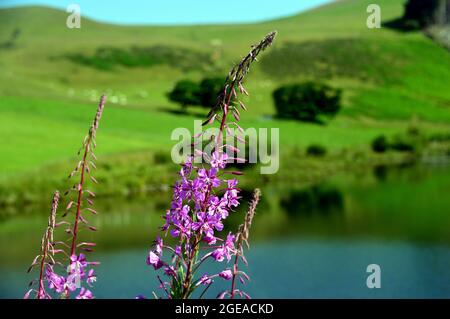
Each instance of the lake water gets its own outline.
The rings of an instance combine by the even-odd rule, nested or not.
[[[450,169],[448,165],[434,166],[418,165],[413,167],[377,168],[370,172],[337,175],[321,185],[285,189],[276,187],[263,187],[264,200],[259,208],[252,230],[252,247],[247,253],[249,264],[247,271],[253,280],[243,289],[254,298],[431,298],[450,298],[450,290]],[[98,280],[93,290],[98,298],[132,298],[139,294],[149,296],[156,287],[155,272],[145,264],[147,250],[155,235],[157,226],[161,224],[160,216],[169,194],[157,199],[151,198],[119,203],[98,202],[102,212],[96,221],[100,229],[95,238],[99,249],[91,256],[102,263],[98,268]],[[24,273],[39,248],[39,241],[46,219],[45,215],[29,214],[0,221],[0,298],[21,298],[33,276]],[[366,269],[369,264],[378,264],[381,268],[381,289],[369,289],[366,284],[367,274]],[[210,288],[208,297],[214,297],[228,283],[217,280],[217,286]],[[237,212],[227,226],[234,230],[243,215]],[[221,268],[208,268],[207,273]]]

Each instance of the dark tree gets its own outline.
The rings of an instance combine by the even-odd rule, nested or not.
[[[315,144],[313,144],[307,147],[306,154],[309,156],[318,157],[322,157],[326,155],[327,151],[325,147],[321,145]]]
[[[167,94],[170,100],[179,104],[184,108],[190,105],[197,105],[201,104],[199,93],[199,86],[197,83],[190,80],[182,80],[177,82],[173,90]]]
[[[213,107],[216,103],[217,97],[220,92],[223,88],[224,84],[224,78],[204,78],[200,83],[199,88],[200,104],[205,107],[209,108]]]
[[[436,24],[448,24],[450,21],[449,13],[450,9],[450,0],[409,0],[405,6],[405,12],[403,17],[404,21],[408,23],[412,27],[421,28]]]
[[[380,135],[373,140],[371,146],[373,151],[378,153],[382,153],[387,151],[389,147],[388,141],[384,135]]]
[[[327,85],[313,82],[306,82],[304,83],[285,86],[278,88],[273,94],[278,116],[282,118],[292,118],[303,121],[314,122],[319,122],[319,116],[333,117],[340,110],[341,90],[333,88]]]

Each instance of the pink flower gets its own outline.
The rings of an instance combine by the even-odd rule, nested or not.
[[[150,251],[148,256],[147,259],[147,264],[153,266],[155,270],[157,270],[161,268],[164,264],[161,260],[159,256],[152,251]]]
[[[232,271],[230,269],[226,269],[228,270],[225,270],[219,273],[219,276],[224,279],[226,280],[230,280],[232,277]]]
[[[212,153],[210,163],[211,167],[215,168],[224,169],[226,165],[228,157],[229,156],[225,153],[220,153],[216,151]]]
[[[161,255],[163,251],[163,241],[160,237],[159,235],[156,240],[156,246],[155,244],[156,253],[159,255]]]
[[[65,283],[66,281],[64,277],[60,276],[53,272],[53,270],[51,267],[47,267],[46,270],[46,278],[50,289],[54,290],[58,293],[62,293],[64,291],[65,287]]]
[[[216,261],[221,262],[224,260],[225,252],[224,248],[222,247],[213,251],[212,256]]]
[[[204,237],[203,238],[204,241],[210,245],[214,245],[217,241],[216,236],[215,238],[214,233],[210,228],[206,233]]]
[[[81,288],[79,295],[75,298],[78,299],[93,299],[93,296],[92,292],[84,288]]]
[[[197,286],[201,284],[201,285],[205,285],[206,286],[212,283],[212,279],[206,274],[204,274],[200,279],[197,284]]]
[[[164,273],[168,276],[174,277],[176,276],[176,272],[173,266],[166,266],[164,269]]]
[[[96,281],[97,278],[95,274],[94,269],[90,269],[87,276],[86,281],[89,285]]]

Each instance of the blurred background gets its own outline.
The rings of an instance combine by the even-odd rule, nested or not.
[[[240,116],[243,127],[280,128],[280,171],[274,175],[260,175],[259,165],[241,165],[243,205],[230,219],[227,227],[234,230],[241,222],[248,198],[255,187],[261,187],[262,198],[251,233],[252,248],[247,253],[252,280],[246,289],[254,298],[375,298],[450,297],[450,59],[450,1],[376,0],[381,10],[381,28],[369,28],[367,7],[373,0],[318,1],[229,1],[225,4],[211,1],[94,1],[77,1],[81,9],[81,28],[66,27],[68,1],[0,0],[0,298],[21,298],[33,276],[25,273],[34,256],[38,253],[54,189],[65,190],[71,186],[66,177],[77,161],[77,152],[94,115],[100,94],[107,93],[108,100],[97,137],[98,179],[96,207],[100,213],[91,220],[100,230],[94,235],[98,246],[92,258],[102,261],[93,292],[100,298],[133,298],[139,294],[149,295],[156,286],[155,273],[144,262],[168,206],[177,167],[170,159],[172,129],[179,127],[193,129],[194,119],[203,119],[230,67],[269,31],[279,31],[274,45],[254,65],[245,83],[250,96],[245,98],[248,110]],[[380,264],[382,288],[367,289],[367,265]],[[219,291],[210,290],[210,298]]]

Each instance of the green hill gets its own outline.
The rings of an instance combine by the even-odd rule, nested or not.
[[[189,78],[197,80],[206,75],[225,76],[232,63],[248,51],[249,44],[257,41],[271,30],[278,30],[279,34],[274,48],[264,55],[248,76],[248,113],[242,116],[244,126],[280,127],[283,154],[296,147],[302,148],[312,143],[321,144],[332,150],[353,149],[369,150],[371,139],[380,134],[392,135],[404,131],[413,117],[430,134],[437,131],[449,131],[450,117],[450,53],[419,32],[403,33],[385,27],[372,30],[366,27],[366,7],[373,1],[365,0],[340,1],[288,18],[255,24],[234,25],[178,26],[171,27],[145,26],[130,27],[102,24],[82,18],[82,29],[68,29],[65,24],[67,13],[43,7],[24,7],[0,10],[0,134],[3,138],[0,174],[6,179],[17,174],[23,175],[53,163],[63,163],[74,154],[94,111],[96,102],[101,92],[107,92],[109,100],[99,135],[99,152],[105,154],[144,150],[169,152],[168,139],[173,128],[190,125],[192,119],[205,109],[197,109],[190,115],[175,115],[172,111],[180,108],[167,100],[166,94],[178,79]],[[280,85],[307,79],[321,80],[344,90],[344,107],[338,117],[325,127],[270,118],[275,112],[270,93]],[[383,23],[402,16],[404,0],[380,0]],[[146,62],[136,52],[149,54]]]
[[[128,104],[151,109],[168,104],[164,93],[171,88],[176,80],[185,77],[200,77],[205,73],[224,74],[231,64],[248,49],[248,45],[272,29],[280,31],[276,47],[257,67],[249,81],[255,95],[262,99],[258,109],[270,114],[274,112],[270,99],[270,90],[257,88],[262,86],[275,87],[279,83],[310,77],[328,81],[347,89],[348,97],[346,113],[350,115],[366,115],[383,118],[407,118],[413,113],[424,119],[449,121],[448,103],[450,96],[447,86],[450,73],[450,58],[447,52],[420,33],[399,33],[390,29],[371,30],[366,27],[365,22],[367,15],[365,10],[370,1],[354,0],[337,2],[290,18],[250,25],[170,27],[127,27],[99,24],[83,18],[81,30],[72,30],[65,27],[66,13],[51,9],[36,7],[17,8],[0,10],[0,40],[6,41],[13,31],[21,31],[13,49],[1,51],[1,61],[0,94],[5,95],[25,95],[66,98],[69,90],[77,100],[86,100],[83,90],[103,91],[108,89],[126,95]],[[81,55],[92,58],[96,51],[107,48],[129,50],[134,47],[147,48],[151,54],[157,48],[180,51],[181,55],[149,68],[136,68],[118,67],[111,71],[100,70],[77,62],[67,57]],[[403,0],[380,1],[383,20],[388,21],[402,15]],[[193,66],[188,71],[172,66],[184,56],[192,65],[197,58],[205,60],[207,65]],[[374,99],[377,94],[382,95],[382,100]]]

